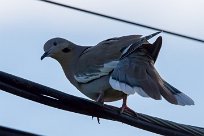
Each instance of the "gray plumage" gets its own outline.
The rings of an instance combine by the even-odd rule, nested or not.
[[[103,100],[108,102],[122,99],[124,94],[130,95],[136,93],[144,97],[150,97],[154,99],[159,100],[163,97],[169,102],[173,104],[182,105],[192,105],[194,104],[193,100],[186,95],[179,91],[175,88],[162,79],[159,74],[155,69],[154,64],[158,56],[162,43],[162,38],[158,37],[156,41],[152,45],[146,41],[152,37],[141,37],[141,35],[131,35],[115,38],[109,39],[101,42],[95,46],[80,46],[61,38],[54,38],[50,40],[45,43],[44,48],[45,53],[41,59],[45,57],[51,57],[57,60],[61,65],[64,71],[66,76],[71,83],[80,91],[88,97],[96,101],[100,94],[103,93]]]

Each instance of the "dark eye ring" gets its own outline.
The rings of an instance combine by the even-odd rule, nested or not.
[[[57,44],[57,42],[54,42],[53,45],[56,46]]]

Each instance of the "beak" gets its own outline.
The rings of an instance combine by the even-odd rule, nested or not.
[[[41,60],[42,60],[50,54],[47,52],[46,52],[41,56]]]

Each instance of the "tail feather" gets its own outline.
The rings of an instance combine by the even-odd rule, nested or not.
[[[185,94],[181,92],[177,89],[165,81],[163,79],[164,85],[175,97],[177,101],[177,104],[180,105],[184,106],[187,105],[194,105],[194,101],[189,97]]]
[[[177,104],[176,105],[178,104],[176,97],[169,91],[170,90],[165,87],[166,86],[161,86],[162,88],[160,90],[161,95],[169,102],[173,104]]]

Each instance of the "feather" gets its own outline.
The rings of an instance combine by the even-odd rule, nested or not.
[[[95,69],[95,72],[93,72],[87,73],[89,72],[74,75],[74,78],[78,81],[76,82],[83,83],[87,83],[91,81],[99,78],[103,76],[107,75],[115,68],[118,63],[118,61],[113,61],[103,64],[103,66],[98,66],[97,68],[99,69]]]
[[[175,97],[177,101],[177,104],[180,105],[184,106],[187,105],[194,105],[194,101],[189,97],[185,94],[181,92],[177,89],[165,81],[163,79],[164,85]]]
[[[137,92],[140,96],[145,97],[149,97],[144,91],[142,88],[135,86],[136,87],[131,87],[131,86],[125,83],[115,80],[111,77],[110,76],[109,82],[113,89],[121,91],[128,95],[129,95],[133,94]]]

